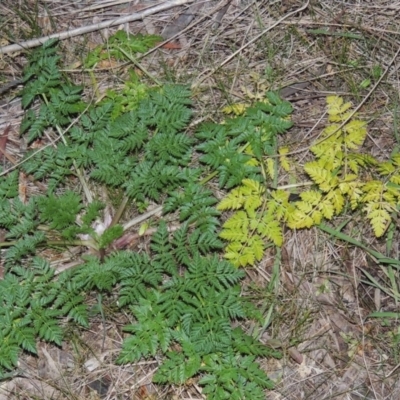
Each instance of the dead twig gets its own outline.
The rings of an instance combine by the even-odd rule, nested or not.
[[[229,62],[240,53],[249,46],[254,43],[268,32],[275,27],[279,25],[288,18],[295,15],[300,12],[306,9],[309,5],[310,0],[307,0],[305,4],[291,12],[290,12],[281,18],[276,22],[261,32],[248,42],[242,46],[223,61],[217,66],[194,82],[192,86],[192,90],[198,88],[201,83],[205,80],[213,75],[217,71]]]
[[[138,20],[150,15],[181,5],[192,3],[195,0],[171,0],[145,10],[141,12],[132,14],[128,16],[106,21],[100,23],[82,27],[67,31],[61,32],[15,44],[0,47],[0,54],[4,54],[11,53],[39,46],[46,42],[47,40],[55,38],[62,40],[73,37],[103,29],[113,26],[119,25]]]

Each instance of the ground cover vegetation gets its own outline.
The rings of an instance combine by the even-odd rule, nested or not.
[[[30,149],[14,168],[0,170],[0,225],[4,275],[0,282],[0,378],[6,380],[18,375],[18,362],[22,356],[39,354],[38,343],[51,343],[59,347],[70,340],[70,329],[89,329],[93,318],[108,318],[104,310],[128,316],[121,328],[122,345],[112,362],[122,365],[157,359],[158,367],[151,380],[158,385],[199,386],[205,399],[263,399],[277,387],[264,360],[280,360],[286,355],[279,343],[262,341],[276,306],[275,296],[287,233],[313,229],[327,233],[335,242],[364,251],[382,270],[387,281],[379,280],[364,267],[364,283],[382,291],[398,302],[397,272],[400,262],[391,253],[396,235],[398,207],[400,200],[400,157],[396,146],[386,157],[376,156],[364,148],[370,122],[342,95],[329,92],[324,105],[328,118],[319,136],[308,143],[309,158],[301,163],[285,139],[296,126],[294,106],[277,91],[269,90],[266,81],[275,79],[273,70],[265,69],[263,78],[253,74],[254,90],[243,90],[242,102],[229,102],[218,118],[193,125],[196,104],[190,85],[176,82],[163,83],[146,70],[137,68],[136,56],[151,49],[162,39],[155,35],[129,35],[121,30],[86,55],[82,63],[94,89],[93,98],[88,100],[88,87],[75,84],[64,70],[59,41],[51,40],[30,53],[24,69],[20,95],[23,114],[19,133]],[[93,67],[110,59],[133,64],[123,85],[99,95]],[[270,255],[274,259],[270,284],[261,290],[265,300],[259,308],[252,292],[245,289],[246,275]],[[58,272],[46,258],[46,249],[59,254],[74,246],[86,249],[81,261],[65,271]],[[359,85],[349,81],[349,87],[362,92],[383,77],[383,70],[375,66]],[[25,199],[21,194],[21,173],[44,190]],[[389,326],[398,316],[397,311],[375,311],[365,315]],[[358,237],[359,231],[369,231],[372,239],[385,241],[386,251],[371,247]],[[144,217],[127,224],[122,217],[128,207]],[[354,337],[341,335],[352,358],[357,352]],[[348,33],[339,37],[345,40],[360,40],[360,36]],[[132,241],[147,239],[146,247],[132,247]],[[315,29],[309,35],[330,35],[330,31]],[[107,219],[110,198],[116,213]],[[324,282],[317,289],[322,293],[330,286]],[[159,210],[159,218],[150,219],[153,209]],[[134,225],[138,231],[133,240],[129,231]]]

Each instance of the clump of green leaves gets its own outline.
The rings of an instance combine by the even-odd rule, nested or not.
[[[166,357],[154,377],[155,382],[182,384],[201,373],[207,373],[198,383],[205,386],[205,392],[212,398],[221,399],[237,395],[237,390],[242,394],[240,398],[264,399],[262,388],[272,388],[272,383],[254,360],[256,356],[279,356],[279,354],[248,336],[239,328],[232,329],[231,320],[245,318],[245,313],[240,296],[240,288],[239,283],[244,274],[227,262],[221,261],[214,255],[206,255],[199,251],[197,244],[198,236],[189,233],[187,223],[170,238],[165,224],[161,224],[157,232],[152,239],[151,281],[159,283],[150,290],[142,290],[138,299],[132,292],[132,285],[137,286],[137,270],[129,273],[129,279],[122,279],[121,298],[122,304],[131,303],[130,309],[136,321],[124,329],[131,334],[125,341],[118,362],[135,362],[144,357],[154,356],[161,351]],[[212,248],[203,250],[209,253]],[[182,266],[185,272],[181,275]]]
[[[101,61],[106,60],[114,59],[118,61],[126,61],[128,56],[135,56],[139,53],[144,53],[155,46],[155,45],[163,40],[162,37],[155,35],[129,34],[123,30],[119,30],[109,38],[106,44],[98,46],[88,54],[84,63],[85,68],[91,68]]]
[[[62,128],[68,126],[74,118],[85,109],[86,105],[81,99],[82,93],[82,87],[72,84],[62,74],[59,68],[60,57],[57,53],[56,40],[52,40],[47,42],[38,50],[33,53],[27,65],[24,69],[23,79],[24,85],[21,95],[21,100],[22,106],[25,111],[24,118],[21,124],[21,133],[28,133],[28,143],[43,136],[45,130],[51,127],[58,126]],[[32,106],[36,101],[40,102],[40,106],[38,111],[34,111]]]
[[[78,324],[88,327],[88,314],[82,293],[85,287],[79,280],[72,280],[71,273],[63,273],[55,280],[54,271],[47,261],[40,258],[32,258],[28,264],[14,266],[5,274],[4,279],[0,280],[0,339],[2,344],[0,348],[0,377],[8,371],[12,370],[16,367],[21,350],[37,354],[36,342],[38,338],[61,346],[63,338],[63,329],[60,323],[60,318],[66,317]]]
[[[111,113],[111,119],[114,120],[119,116],[130,111],[135,110],[139,107],[141,101],[147,98],[149,94],[153,89],[146,84],[142,82],[140,78],[135,70],[129,70],[129,79],[124,84],[121,90],[108,89],[106,92],[106,96],[102,102],[107,103],[111,102],[113,106]]]
[[[116,109],[112,95],[97,105],[86,105],[81,98],[82,89],[71,84],[59,71],[59,58],[55,42],[50,42],[33,54],[25,73],[25,86],[22,93],[26,116],[20,133],[28,135],[30,143],[47,133],[60,135],[56,146],[50,146],[28,153],[21,167],[28,174],[48,185],[48,192],[32,198],[26,203],[18,199],[18,171],[9,174],[0,183],[0,227],[6,230],[6,275],[1,283],[0,316],[0,339],[8,345],[1,348],[0,374],[13,370],[21,351],[36,353],[36,339],[62,344],[63,338],[62,319],[87,327],[89,321],[85,298],[93,292],[118,293],[118,306],[131,312],[132,323],[125,327],[127,334],[118,361],[123,363],[156,356],[162,361],[154,380],[158,382],[182,384],[196,377],[210,399],[241,398],[264,399],[263,389],[272,387],[272,383],[256,361],[257,356],[280,357],[279,353],[263,345],[239,328],[233,328],[233,322],[249,317],[249,306],[241,296],[240,283],[245,274],[227,261],[220,260],[221,241],[218,235],[220,216],[213,191],[204,183],[204,164],[210,173],[218,170],[220,187],[234,187],[246,176],[263,181],[255,163],[261,162],[259,145],[271,153],[276,143],[276,133],[286,130],[290,122],[272,115],[267,105],[256,107],[248,117],[220,125],[205,125],[194,136],[185,131],[192,115],[191,92],[185,86],[167,85],[149,90],[136,104]],[[69,189],[82,172],[98,185],[123,192],[131,201],[140,204],[151,201],[164,205],[164,212],[178,215],[180,226],[172,236],[165,223],[161,222],[147,252],[119,251],[108,255],[108,246],[124,232],[120,225],[110,226],[99,236],[92,225],[101,217],[103,206],[98,200],[87,205],[78,191]],[[64,246],[70,244],[88,246],[98,251],[97,255],[87,256],[81,266],[56,276],[48,262],[38,256],[43,246]],[[275,106],[277,115],[288,105],[280,103]],[[203,154],[200,165],[196,151]],[[235,146],[243,146],[242,152],[237,152]],[[251,319],[258,313],[251,308]],[[279,101],[272,94],[271,101]]]

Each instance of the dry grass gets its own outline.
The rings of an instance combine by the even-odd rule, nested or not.
[[[306,3],[294,0],[270,1],[232,0],[224,15],[214,12],[227,2],[212,1],[199,3],[191,26],[176,40],[182,48],[171,50],[162,48],[141,59],[143,66],[161,81],[198,83],[195,88],[196,120],[220,118],[216,110],[244,97],[244,88],[253,92],[261,87],[286,88],[281,92],[294,106],[294,127],[284,140],[296,153],[296,163],[300,167],[308,158],[307,146],[320,134],[325,122],[325,96],[330,93],[344,95],[356,105],[366,100],[358,115],[371,122],[364,149],[377,157],[387,157],[397,144],[400,75],[398,60],[391,61],[400,46],[397,18],[400,8],[400,1],[345,1],[339,0],[311,1],[305,10],[284,20],[254,43],[248,44],[262,31]],[[287,232],[278,271],[273,269],[275,259],[267,255],[257,268],[249,271],[245,289],[252,294],[258,305],[266,310],[272,305],[274,310],[262,333],[261,339],[284,350],[283,360],[260,360],[276,383],[276,389],[266,394],[266,398],[294,400],[305,399],[400,399],[398,327],[396,321],[371,320],[365,317],[375,310],[397,310],[398,306],[391,297],[369,285],[360,268],[366,269],[381,285],[390,285],[381,267],[377,265],[361,251],[331,238],[317,229],[308,231]],[[24,358],[21,362],[24,375],[2,385],[4,399],[62,398],[75,399],[203,399],[195,383],[179,388],[166,388],[153,386],[150,379],[157,366],[157,362],[143,362],[130,366],[116,366],[111,362],[121,343],[121,326],[129,320],[127,316],[113,314],[112,310],[105,310],[106,320],[93,320],[90,330],[69,333],[70,340],[64,350],[41,344],[38,358]],[[109,7],[98,1],[21,1],[3,0],[0,5],[0,43],[4,44],[86,25],[132,13],[158,2],[153,1],[109,2]],[[81,58],[89,49],[107,39],[116,27],[63,41],[65,64],[76,82],[82,79],[79,69]],[[9,124],[13,125],[7,150],[14,159],[19,159],[25,147],[17,133],[22,114],[13,88],[0,98],[0,132]],[[172,34],[175,20],[188,9],[182,5],[125,25],[130,32],[161,33],[167,26],[168,37]],[[25,59],[23,51],[0,56],[0,87],[20,78]],[[105,64],[96,76],[101,91],[123,79],[124,67]],[[346,229],[384,253],[385,243],[376,241],[368,230],[354,223]],[[368,94],[380,70],[388,73],[372,93]],[[224,62],[240,47],[244,48],[229,62]],[[393,248],[390,256],[398,258],[398,248]],[[363,88],[362,81],[371,79],[371,85]],[[223,18],[217,23],[210,17],[219,15]],[[324,29],[328,34],[318,33],[317,29]]]

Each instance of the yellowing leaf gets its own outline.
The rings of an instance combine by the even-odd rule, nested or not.
[[[347,165],[350,170],[356,174],[358,174],[359,170],[359,165],[357,161],[353,159],[351,161],[351,159],[347,161]]]
[[[245,199],[241,196],[239,188],[235,188],[224,198],[219,202],[216,208],[219,210],[233,210],[241,208]]]
[[[334,207],[332,203],[326,198],[320,203],[319,207],[323,215],[323,217],[330,220],[333,217],[334,213]]]
[[[228,114],[233,114],[237,116],[244,114],[249,105],[245,103],[237,103],[230,105],[223,108],[222,110],[225,114],[230,115]]]
[[[398,153],[394,155],[393,154],[392,159],[393,163],[398,167],[400,167],[400,154]]]
[[[283,190],[278,189],[271,192],[271,197],[275,199],[277,201],[281,203],[287,203],[289,198],[289,193]]]
[[[364,202],[375,202],[377,203],[381,201],[383,193],[385,190],[384,183],[380,181],[376,180],[372,180],[363,185],[362,189],[364,193],[362,200]]]
[[[400,175],[393,175],[392,177],[391,175],[389,182],[393,184],[394,188],[396,189],[396,193],[400,194],[398,190],[400,189]]]
[[[242,232],[247,232],[249,224],[249,221],[247,213],[241,210],[232,215],[223,225],[224,230],[225,229],[234,229],[239,230]]]
[[[279,150],[280,157],[279,159],[281,167],[287,172],[291,171],[290,170],[290,162],[288,158],[286,155],[289,151],[289,149],[286,145],[285,147],[281,147]]]
[[[259,195],[250,195],[252,196],[247,196],[243,205],[244,209],[250,214],[253,214],[256,209],[257,209],[262,205],[263,201],[262,197]]]
[[[314,222],[312,218],[307,214],[302,211],[297,209],[297,210],[289,215],[287,223],[289,228],[294,229],[311,228],[314,224]]]
[[[233,242],[245,242],[247,238],[247,234],[245,234],[242,232],[238,230],[227,229],[223,229],[220,233],[219,236],[224,239]]]
[[[146,232],[149,227],[149,223],[147,222],[146,222],[142,224],[141,225],[139,229],[139,233],[138,231],[139,236],[143,236],[145,232]]]
[[[304,201],[312,205],[317,205],[320,203],[322,196],[323,195],[319,192],[314,190],[308,190],[310,191],[305,191],[300,195],[303,201]]]
[[[387,162],[383,162],[378,164],[377,169],[381,175],[389,175],[396,171],[396,169],[394,165],[390,162],[389,161]]]
[[[351,120],[344,128],[345,132],[347,132],[347,136],[346,134],[344,143],[348,149],[356,149],[364,142],[367,132],[366,128],[366,123],[362,121],[358,120]]]
[[[284,147],[280,147],[278,151],[280,155],[286,155],[289,151],[289,147],[287,146],[282,146]]]
[[[224,258],[228,259],[234,266],[239,267],[241,266],[240,261],[241,256],[240,251],[242,248],[242,244],[238,242],[232,242],[225,248]]]
[[[249,159],[246,163],[246,165],[252,166],[255,167],[259,166],[260,164],[258,160],[255,158],[253,157]]]
[[[375,233],[376,237],[380,237],[384,234],[388,227],[390,223],[391,219],[390,215],[387,211],[380,209],[379,210],[375,210],[367,214],[367,217],[371,220],[371,224]]]
[[[243,207],[250,213],[252,212],[262,204],[262,194],[265,190],[263,186],[258,182],[254,180],[248,179],[244,179],[242,183],[244,184],[238,188],[234,188],[226,197],[221,200],[217,206],[217,210],[233,210],[238,209]]]
[[[323,137],[327,137],[329,138],[324,141],[327,142],[333,142],[338,139],[340,140],[344,140],[341,137],[343,133],[341,129],[339,129],[340,125],[341,124],[329,124],[323,131]]]
[[[267,171],[268,174],[271,179],[274,180],[275,176],[275,164],[272,158],[268,158],[266,163]]]
[[[336,182],[332,178],[332,173],[326,169],[322,168],[315,162],[312,162],[305,164],[304,169],[314,182],[323,187],[323,191],[327,191],[334,187]]]
[[[327,193],[327,200],[328,198],[331,202],[336,214],[339,214],[343,209],[345,203],[345,199],[341,192],[340,188]]]
[[[332,190],[338,186],[339,181],[337,177],[332,177],[329,181],[325,182],[322,182],[319,186],[320,190],[324,192],[328,192]]]
[[[326,100],[327,102],[328,109],[328,113],[330,116],[334,116],[345,113],[352,106],[350,102],[344,103],[344,99],[338,96],[328,96]]]
[[[224,257],[229,260],[234,266],[239,267],[244,267],[250,265],[255,265],[256,261],[260,261],[262,259],[264,252],[264,244],[262,240],[257,236],[250,238],[248,242],[244,244],[237,242],[233,242],[228,245],[225,252]]]
[[[395,197],[395,193],[392,192],[387,190],[383,195],[383,200],[384,200],[388,203],[388,207],[393,208],[396,206],[397,201]]]
[[[255,256],[255,260],[259,261],[262,259],[264,252],[264,243],[262,239],[258,236],[256,235],[249,239],[249,243],[248,251],[246,251],[246,253],[250,253]],[[254,265],[255,263],[256,262],[251,263],[250,261],[249,264]]]
[[[262,220],[262,229],[258,230],[261,236],[265,236],[270,240],[277,246],[282,246],[283,242],[283,235],[281,226],[278,221],[265,215]]]
[[[321,211],[317,210],[315,210],[311,215],[311,217],[313,221],[313,225],[317,225],[321,223],[322,219],[323,216]]]
[[[313,211],[313,205],[308,202],[304,201],[298,201],[300,202],[296,202],[296,206],[300,211],[304,213],[309,214]]]
[[[264,187],[258,181],[250,179],[243,179],[242,184],[246,187],[251,189],[251,191],[257,194],[260,194],[264,192]]]
[[[268,214],[272,215],[276,219],[280,221],[286,217],[286,214],[294,207],[288,202],[289,197],[289,193],[285,191],[281,190],[271,191],[271,199],[267,202],[266,207]]]

